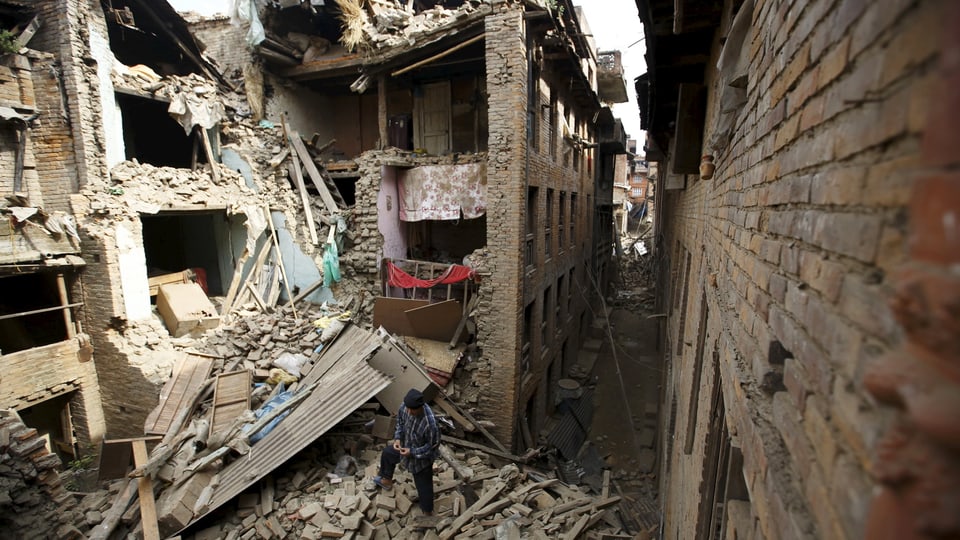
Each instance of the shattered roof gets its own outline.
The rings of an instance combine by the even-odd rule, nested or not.
[[[317,379],[318,385],[311,394],[262,440],[253,446],[248,453],[230,464],[219,473],[221,480],[211,499],[207,512],[194,517],[188,527],[231,500],[309,445],[391,383],[390,378],[370,366],[366,361],[370,348],[342,336],[328,347],[303,383]],[[367,332],[360,332],[368,336],[359,338],[365,342],[379,338]]]

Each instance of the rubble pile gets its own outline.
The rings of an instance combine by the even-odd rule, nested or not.
[[[417,492],[410,474],[398,469],[393,490],[384,491],[371,482],[379,462],[379,444],[362,429],[371,413],[361,410],[342,422],[337,434],[328,434],[284,466],[274,471],[257,486],[240,494],[230,506],[191,528],[194,539],[323,538],[385,539],[396,538],[494,538],[511,531],[529,538],[574,538],[588,530],[597,535],[626,533],[621,497],[592,494],[535,469],[506,463],[479,450],[454,451],[446,447],[452,463],[438,459],[434,465],[435,516],[423,516],[417,505]],[[117,481],[108,489],[86,494],[77,507],[90,510],[84,516],[103,515],[109,498],[118,493],[123,481]],[[125,526],[136,526],[137,511],[127,511],[123,519]],[[197,473],[202,483],[216,482],[211,473]],[[85,516],[77,525],[78,530],[89,530],[91,524]],[[163,495],[158,503],[163,508]]]
[[[478,0],[467,0],[455,9],[447,9],[440,5],[418,13],[414,13],[397,4],[379,1],[369,2],[366,7],[372,12],[372,16],[363,17],[361,22],[349,20],[344,22],[345,27],[358,27],[362,30],[363,44],[377,51],[415,45],[422,36],[435,34],[457,28],[465,19],[480,17],[490,12],[490,2]],[[343,44],[349,49],[356,45],[358,37],[345,33]]]
[[[83,518],[83,514],[76,512],[70,513],[76,500],[64,490],[57,468],[61,465],[58,456],[49,452],[46,447],[46,440],[38,434],[37,430],[26,426],[14,410],[0,410],[0,531],[30,531],[26,538],[64,537],[72,527],[68,522],[73,517]]]

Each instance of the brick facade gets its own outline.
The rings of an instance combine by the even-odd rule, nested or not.
[[[560,90],[559,74],[531,74],[527,62],[527,35],[522,8],[505,2],[486,21],[486,61],[489,125],[487,248],[490,253],[480,291],[481,299],[478,320],[478,342],[489,364],[479,370],[477,379],[485,388],[479,405],[497,425],[495,434],[505,441],[518,442],[519,422],[528,421],[534,440],[550,407],[551,386],[570,365],[572,352],[578,350],[583,315],[591,288],[589,273],[592,243],[593,150],[572,150],[562,136],[561,117],[571,125],[571,130],[587,125],[585,107],[575,104],[573,96]],[[556,108],[553,117],[542,107],[528,117],[529,95],[540,104]],[[527,200],[535,187],[535,225],[528,225]],[[526,257],[528,236],[534,245],[528,261]],[[537,86],[532,93],[528,87],[532,79]],[[578,134],[590,138],[584,126]]]
[[[669,371],[663,410],[673,411],[674,441],[665,443],[662,464],[665,538],[691,538],[709,529],[711,503],[728,503],[719,519],[736,538],[862,538],[875,482],[871,477],[878,443],[890,416],[864,389],[864,373],[905,337],[888,305],[892,295],[891,272],[904,262],[907,251],[907,211],[922,140],[938,105],[929,95],[939,51],[945,2],[773,2],[757,0],[744,47],[749,48],[748,98],[737,119],[730,144],[714,155],[717,169],[712,181],[687,176],[685,189],[667,191],[660,212],[666,234],[657,249],[670,260],[671,286],[664,294]],[[714,492],[713,481],[724,473],[745,483],[746,493]],[[707,70],[708,111],[718,108],[720,86],[714,70]],[[721,46],[716,40],[709,66],[714,66]],[[715,129],[708,112],[704,139]]]

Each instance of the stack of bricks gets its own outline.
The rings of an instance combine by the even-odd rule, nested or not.
[[[15,410],[0,411],[0,517],[0,528],[26,538],[45,538],[54,536],[63,537],[60,533],[54,534],[62,524],[56,515],[67,515],[67,511],[75,505],[73,497],[63,489],[57,468],[61,465],[59,457],[47,451],[45,439],[35,429],[25,426]],[[69,537],[69,531],[64,530],[65,535]]]

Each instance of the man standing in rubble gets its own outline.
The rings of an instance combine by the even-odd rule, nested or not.
[[[406,395],[398,413],[394,439],[384,447],[381,456],[379,475],[372,481],[386,491],[393,490],[393,478],[396,465],[402,462],[405,468],[412,474],[418,494],[418,504],[424,516],[432,516],[434,508],[433,475],[433,465],[440,443],[440,432],[431,408],[426,404],[422,392],[412,388]]]

